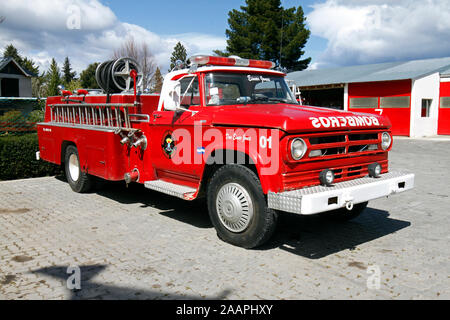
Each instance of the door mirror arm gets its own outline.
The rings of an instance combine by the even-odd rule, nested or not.
[[[179,105],[176,109],[176,110],[180,110],[189,112],[193,115],[197,114],[199,111],[190,110],[190,109],[180,106]]]

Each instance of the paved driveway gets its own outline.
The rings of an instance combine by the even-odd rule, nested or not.
[[[186,202],[147,190],[137,185],[127,188],[121,183],[108,184],[99,192],[81,195],[73,193],[62,178],[44,178],[0,183],[0,299],[162,299],[194,298],[233,299],[374,299],[449,298],[450,272],[450,183],[450,141],[438,141],[398,139],[391,155],[391,169],[406,168],[416,173],[416,189],[408,193],[371,202],[368,209],[354,221],[337,224],[318,217],[305,217],[283,214],[275,237],[268,245],[257,250],[247,250],[231,246],[219,240],[209,220],[204,204]],[[81,275],[80,290],[68,290],[67,278],[71,289],[78,282],[78,267]]]

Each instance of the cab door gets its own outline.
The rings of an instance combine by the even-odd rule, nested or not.
[[[180,104],[181,108],[175,111],[163,110],[154,112],[151,119],[153,127],[152,152],[152,157],[153,165],[157,178],[169,182],[192,186],[197,186],[200,180],[202,169],[202,165],[198,160],[203,150],[201,145],[196,146],[196,141],[201,141],[201,134],[206,126],[210,125],[210,119],[202,106],[202,97],[198,78],[195,74],[191,76],[187,76],[180,80],[181,87]]]

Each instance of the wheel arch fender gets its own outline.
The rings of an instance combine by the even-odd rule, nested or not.
[[[218,148],[213,150],[207,155],[203,174],[201,180],[202,190],[205,188],[209,180],[217,169],[224,165],[229,164],[238,164],[243,165],[251,169],[257,176],[261,184],[264,193],[266,194],[269,187],[268,181],[260,173],[262,167],[261,163],[262,163],[260,155],[256,152],[246,152],[245,150],[235,149]]]

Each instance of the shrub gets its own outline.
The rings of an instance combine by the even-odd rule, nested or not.
[[[0,180],[10,180],[28,178],[47,176],[55,175],[62,173],[58,166],[45,162],[36,160],[36,153],[39,149],[37,134],[33,133],[34,134],[16,135],[8,135],[0,137]]]
[[[21,111],[15,110],[6,112],[4,115],[0,116],[0,135],[11,134],[21,134],[28,133],[36,131],[36,123],[44,121],[44,111],[36,109],[32,111],[26,116],[23,115]]]

